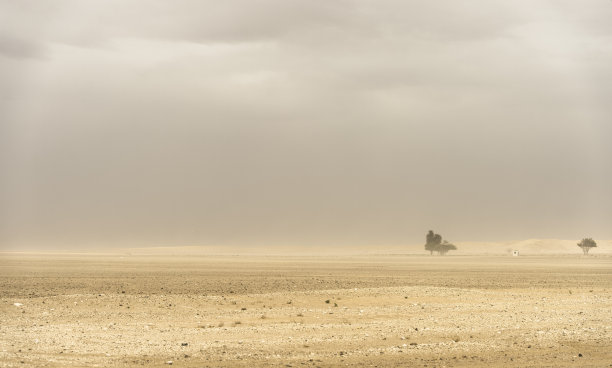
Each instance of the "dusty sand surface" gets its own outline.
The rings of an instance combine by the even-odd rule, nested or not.
[[[411,366],[420,367],[612,367],[612,256],[449,256],[443,257],[415,256],[275,257],[253,256],[144,256],[44,254],[4,254],[0,255],[0,367],[118,366],[255,367],[263,366],[296,367],[356,366],[363,367]]]

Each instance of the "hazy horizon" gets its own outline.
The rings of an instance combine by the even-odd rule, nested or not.
[[[217,246],[356,246],[421,243],[430,228],[451,241],[508,241],[536,238],[611,240],[612,234],[612,2],[608,0],[570,1],[332,1],[320,2],[267,0],[197,1],[72,1],[18,2],[0,0],[0,250],[192,245]]]

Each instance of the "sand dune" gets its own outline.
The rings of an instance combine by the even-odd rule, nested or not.
[[[512,250],[518,250],[521,255],[543,255],[547,254],[570,255],[572,254],[581,255],[583,251],[576,245],[578,240],[552,239],[530,239],[526,240],[511,242],[485,243],[477,242],[457,242],[458,250],[453,254],[511,254]],[[590,251],[591,255],[606,254],[612,254],[612,241],[609,240],[605,241],[598,241],[598,247]]]
[[[81,250],[27,251],[16,252],[12,251],[0,251],[0,254],[4,253],[69,254],[78,255],[95,254],[124,256],[122,257],[149,255],[156,256],[162,255],[175,256],[308,256],[316,257],[323,256],[375,256],[406,255],[429,256],[423,244],[393,244],[391,245],[354,246],[339,246],[335,245],[323,246],[252,246],[248,247],[240,246],[181,246],[143,247],[126,247],[104,248]],[[488,242],[460,241],[452,242],[457,245],[458,250],[449,252],[446,256],[506,255],[511,256],[513,250],[518,250],[521,256],[551,255],[564,256],[582,256],[582,250],[576,245],[579,240],[557,239],[529,239],[520,241]],[[596,240],[598,246],[590,251],[589,256],[607,256],[612,255],[612,240]]]
[[[393,254],[428,255],[422,244],[405,245],[351,246],[318,246],[310,247],[288,246],[250,247],[215,246],[186,246],[164,247],[124,248],[110,250],[114,252],[127,255],[260,255],[282,255],[307,256],[336,255],[388,255]],[[518,250],[521,256],[536,255],[582,255],[582,250],[576,245],[579,240],[555,239],[528,239],[527,240],[500,242],[455,242],[459,250],[449,252],[448,256],[471,255],[511,255],[513,250]],[[597,240],[598,246],[589,253],[594,256],[601,255],[612,255],[612,240]]]

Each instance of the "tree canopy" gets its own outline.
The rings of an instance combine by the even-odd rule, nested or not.
[[[448,251],[458,249],[455,245],[445,240],[443,241],[441,234],[437,234],[431,229],[426,236],[426,240],[425,249],[431,253],[429,254],[433,254],[433,252],[438,252],[439,255],[445,255]]]
[[[590,249],[596,247],[597,247],[597,245],[595,241],[591,238],[584,238],[576,245],[582,248],[584,254],[587,255]]]

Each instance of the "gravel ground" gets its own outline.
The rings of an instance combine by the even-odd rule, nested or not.
[[[79,255],[4,254],[0,258],[0,367],[119,366],[181,366],[192,367],[269,366],[290,367],[360,366],[483,367],[488,366],[547,367],[612,367],[612,257],[422,257],[416,256],[324,257],[134,257]]]

